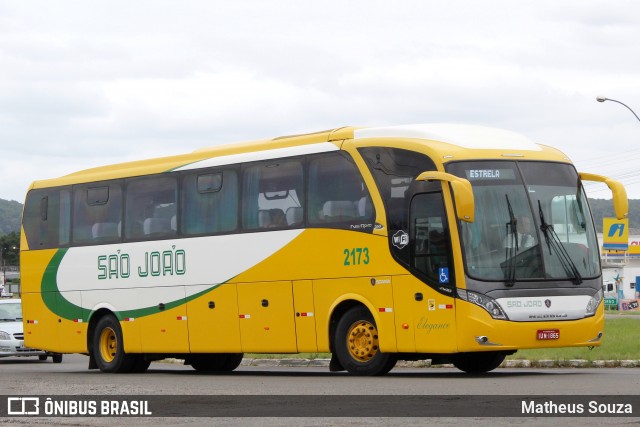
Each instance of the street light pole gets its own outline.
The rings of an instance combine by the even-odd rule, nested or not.
[[[605,96],[598,96],[596,99],[597,101],[602,103],[606,101],[610,101],[615,102],[622,105],[632,112],[632,113],[640,123],[640,117],[627,105],[620,101],[604,97]]]
[[[4,259],[4,249],[0,244],[0,262],[2,270],[2,277],[3,285],[6,284],[6,273]]]

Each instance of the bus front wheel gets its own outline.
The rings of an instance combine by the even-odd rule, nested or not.
[[[469,373],[485,373],[495,369],[504,361],[506,354],[502,352],[479,352],[475,353],[461,353],[454,356],[452,360],[453,365],[460,370]]]
[[[381,352],[379,348],[379,340],[377,326],[370,312],[365,307],[353,307],[342,316],[337,324],[334,345],[335,353],[343,368],[353,375],[369,376],[386,375],[395,365],[397,360],[395,355]]]
[[[94,333],[92,343],[92,355],[98,367],[102,372],[117,373],[131,372],[134,367],[137,360],[134,355],[129,355],[124,352],[124,346],[121,327],[115,316],[111,315],[106,315],[97,322]]]

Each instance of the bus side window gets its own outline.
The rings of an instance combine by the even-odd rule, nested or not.
[[[128,184],[126,193],[125,232],[126,237],[134,239],[145,238],[170,237],[177,233],[176,227],[171,225],[177,222],[172,218],[177,217],[177,181],[175,176],[157,176],[131,179]]]
[[[236,170],[232,170],[199,172],[185,176],[182,183],[182,232],[190,235],[229,232],[237,229],[239,189],[238,184],[238,175]]]
[[[450,239],[446,221],[446,217],[441,193],[417,194],[411,201],[411,246],[412,266],[434,283],[442,283],[439,277],[440,268],[446,268],[451,272],[449,241]],[[452,283],[448,279],[447,283]]]
[[[70,227],[71,192],[69,187],[57,188],[30,191],[25,202],[24,213],[24,225],[27,241],[30,249],[39,249],[54,248],[69,245]]]
[[[309,223],[313,225],[320,225],[356,221],[363,222],[372,221],[374,217],[373,205],[363,179],[355,164],[345,154],[331,153],[316,156],[309,162],[309,206],[308,215]]]
[[[109,243],[119,241],[121,236],[122,187],[119,182],[102,183],[74,186],[73,196],[74,200],[74,218],[72,230],[73,244]]]
[[[244,169],[243,182],[242,211],[242,223],[244,228],[250,230],[259,230],[277,228],[297,227],[303,224],[302,217],[304,197],[303,172],[303,167],[300,160],[295,159],[291,160],[274,160],[250,165]]]

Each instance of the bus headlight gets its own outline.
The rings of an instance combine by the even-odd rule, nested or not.
[[[603,298],[603,290],[599,289],[590,299],[587,305],[585,317],[589,317],[595,315],[595,313],[600,303],[602,302]]]
[[[0,340],[10,340],[11,338],[10,334],[6,332],[2,331],[0,331]]]
[[[465,290],[458,289],[458,295],[464,300],[470,302],[484,308],[494,319],[509,320],[499,303],[490,297],[473,292]]]

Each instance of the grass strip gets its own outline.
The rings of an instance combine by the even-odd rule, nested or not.
[[[534,362],[545,360],[561,361],[580,360],[592,361],[597,360],[635,360],[640,359],[640,320],[632,318],[615,318],[605,320],[605,337],[602,346],[591,349],[584,347],[578,347],[543,349],[534,349],[520,350],[516,353],[507,359],[520,360],[530,360]],[[244,355],[248,358],[263,359],[327,359],[331,357],[331,353],[305,353],[283,354],[251,354]]]
[[[510,359],[520,359],[536,361],[543,360],[568,361],[569,360],[585,360],[589,361],[600,360],[633,360],[640,359],[640,321],[638,319],[616,318],[605,320],[605,334],[604,341],[602,345],[591,350],[585,347],[577,347],[546,349],[535,349],[521,350],[508,358]]]

